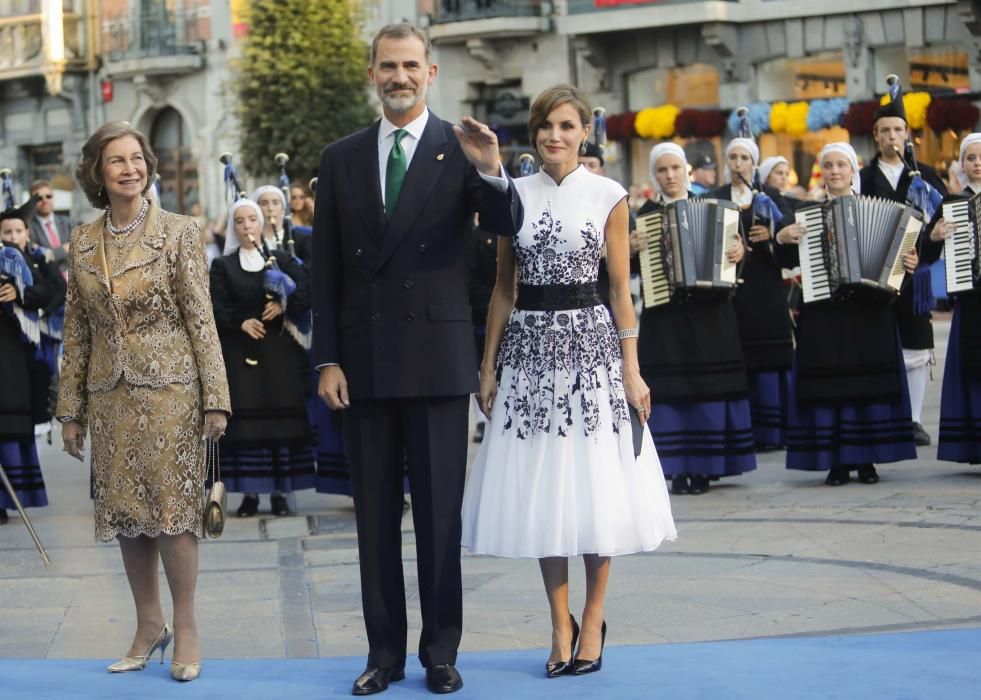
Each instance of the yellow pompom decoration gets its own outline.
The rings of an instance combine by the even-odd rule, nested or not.
[[[776,102],[771,105],[770,118],[770,130],[774,133],[785,133],[787,125],[788,106],[786,102]]]
[[[675,105],[663,105],[658,107],[643,109],[636,114],[634,126],[635,130],[639,137],[650,139],[664,139],[672,137],[675,133],[675,125],[676,119],[681,110]]]
[[[807,119],[809,108],[808,102],[804,101],[799,101],[788,105],[786,123],[786,133],[790,135],[803,135],[808,133]]]
[[[926,124],[926,116],[927,110],[931,102],[931,97],[929,93],[923,92],[914,92],[910,93],[904,93],[903,98],[904,107],[906,112],[908,125],[911,129],[919,130],[924,128]],[[891,101],[888,92],[880,99],[880,104],[885,105]]]

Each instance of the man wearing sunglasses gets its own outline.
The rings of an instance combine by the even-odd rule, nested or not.
[[[35,244],[52,250],[53,259],[62,275],[66,272],[68,259],[68,246],[72,225],[68,218],[54,212],[54,193],[50,182],[40,180],[33,183],[30,188],[30,195],[37,197],[37,202],[34,215],[30,223],[30,241]]]

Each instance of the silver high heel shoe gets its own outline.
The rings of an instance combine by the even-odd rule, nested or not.
[[[201,662],[196,662],[188,664],[183,664],[172,660],[170,675],[175,680],[184,682],[196,680],[200,676],[201,670]]]
[[[173,632],[166,623],[158,636],[148,649],[144,655],[132,657],[125,657],[119,661],[107,667],[107,671],[111,673],[115,673],[135,671],[143,671],[146,667],[150,658],[157,649],[160,649],[160,663],[163,664],[164,653],[167,647],[173,639]]]

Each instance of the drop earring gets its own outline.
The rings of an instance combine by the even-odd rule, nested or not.
[[[579,154],[581,155],[585,155],[587,150],[587,142],[583,141],[579,150]]]

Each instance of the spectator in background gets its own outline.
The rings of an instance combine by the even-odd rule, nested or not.
[[[714,157],[708,154],[699,154],[693,158],[691,165],[692,169],[691,174],[691,191],[693,195],[698,196],[704,195],[708,192],[716,187],[717,179],[717,165]]]
[[[313,227],[313,194],[307,186],[299,183],[293,183],[290,188],[290,204],[293,226]]]
[[[589,172],[602,176],[606,176],[605,165],[601,149],[594,142],[587,142],[581,151],[578,160]]]
[[[30,187],[30,194],[37,199],[34,215],[30,224],[30,241],[34,244],[50,249],[55,263],[62,274],[66,272],[68,264],[68,246],[72,225],[68,217],[54,213],[54,195],[53,188],[50,182],[45,180],[37,180]]]

